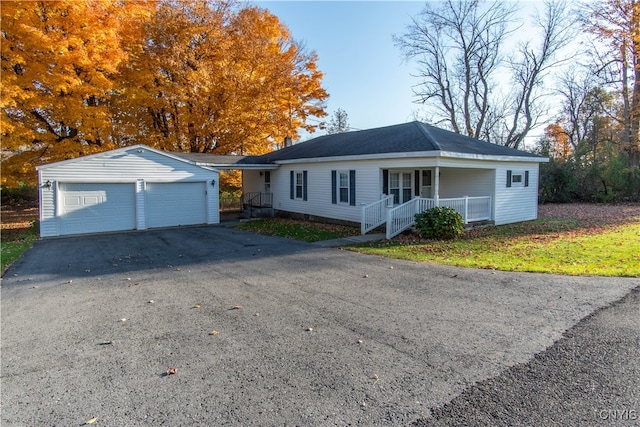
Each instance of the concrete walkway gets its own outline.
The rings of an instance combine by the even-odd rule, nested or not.
[[[338,247],[347,245],[363,243],[377,241],[382,240],[386,237],[384,233],[376,233],[372,234],[359,235],[343,238],[328,240],[313,242],[312,245],[319,247]]]

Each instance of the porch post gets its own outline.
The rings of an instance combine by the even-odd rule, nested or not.
[[[435,173],[434,186],[434,196],[433,196],[435,203],[435,207],[439,207],[439,174],[440,176],[439,166],[437,166],[436,165],[434,175]]]
[[[468,222],[468,206],[469,198],[468,196],[464,196],[464,224],[467,224]]]
[[[386,209],[386,218],[385,235],[386,239],[390,239],[391,238],[392,220],[392,213],[391,215],[392,210],[392,206],[387,206]]]

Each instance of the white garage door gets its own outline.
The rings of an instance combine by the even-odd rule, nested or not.
[[[59,190],[60,204],[59,227],[60,235],[113,231],[130,230],[135,228],[135,184],[93,183],[59,183]]]
[[[146,195],[147,228],[202,224],[207,223],[206,214],[206,187],[205,182],[181,182],[179,183],[147,183]]]

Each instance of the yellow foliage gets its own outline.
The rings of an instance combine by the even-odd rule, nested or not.
[[[325,117],[324,102],[328,95],[321,85],[322,74],[317,68],[315,54],[303,51],[277,17],[258,7],[241,7],[233,1],[144,1],[96,0],[90,1],[4,1],[1,10],[2,41],[0,123],[3,149],[22,154],[2,161],[2,183],[8,183],[20,177],[11,177],[20,170],[31,170],[36,165],[139,143],[170,151],[213,152],[224,154],[260,154],[271,151],[287,136],[297,137],[299,129],[314,131],[315,125],[308,123],[308,117]],[[26,162],[20,168],[13,164],[20,161]]]
[[[220,189],[231,192],[242,189],[242,171],[238,170],[222,170],[219,176],[220,182]]]

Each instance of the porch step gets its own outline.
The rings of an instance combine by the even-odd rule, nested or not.
[[[254,218],[268,218],[274,216],[274,209],[271,207],[247,207],[241,214],[240,216],[245,219]]]

